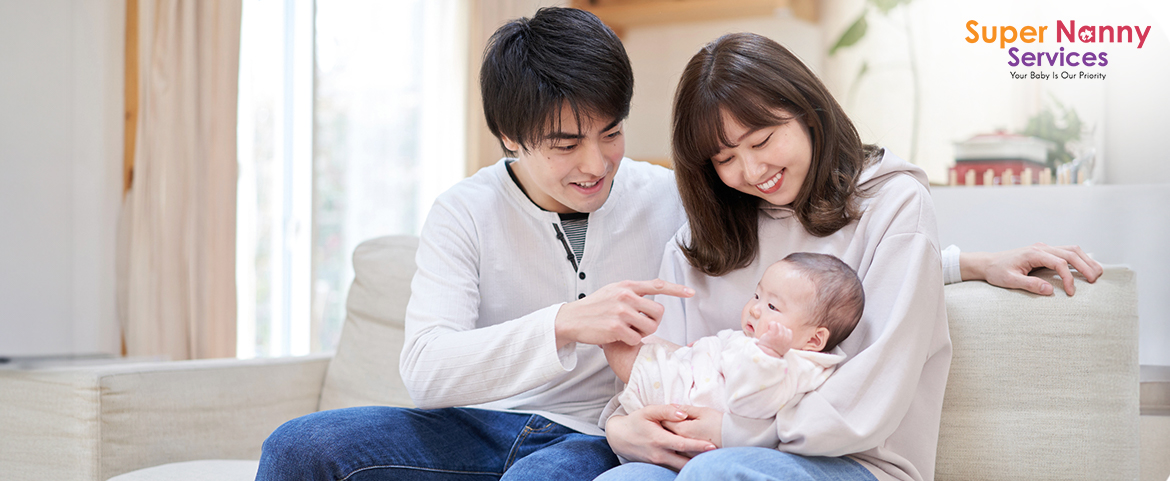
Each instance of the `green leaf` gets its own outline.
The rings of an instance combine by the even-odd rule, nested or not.
[[[869,3],[873,4],[883,15],[887,15],[892,9],[901,4],[909,4],[911,0],[869,0]]]
[[[862,64],[857,73],[851,86],[850,87],[847,99],[848,99],[849,105],[853,105],[853,103],[862,80],[869,72],[870,68],[867,60],[863,60]]]
[[[1066,106],[1050,93],[1051,103],[1046,103],[1038,113],[1028,119],[1026,127],[1021,133],[1046,140],[1051,144],[1048,154],[1048,164],[1053,167],[1071,161],[1075,156],[1068,143],[1080,140],[1084,125],[1075,109],[1071,106]]]
[[[859,42],[865,35],[868,27],[866,17],[866,12],[863,12],[858,18],[841,36],[829,51],[830,56],[834,55],[837,50],[851,46]]]

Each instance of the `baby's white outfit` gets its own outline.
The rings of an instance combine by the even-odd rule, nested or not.
[[[618,398],[628,413],[648,405],[675,404],[709,407],[741,416],[764,419],[774,417],[782,409],[796,404],[804,394],[815,389],[825,381],[845,356],[840,354],[791,349],[780,358],[767,355],[758,345],[759,340],[746,336],[742,330],[721,330],[717,335],[700,338],[690,347],[682,347],[670,353],[665,344],[653,343],[643,345],[632,368],[628,385]]]

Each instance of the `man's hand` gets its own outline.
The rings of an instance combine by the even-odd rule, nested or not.
[[[779,358],[784,356],[787,351],[792,348],[793,334],[792,330],[776,321],[772,321],[764,324],[762,331],[758,333],[758,345],[763,352],[770,356]]]
[[[1095,282],[1103,272],[1102,266],[1083,252],[1079,246],[1051,246],[1041,243],[1037,243],[1031,246],[1012,250],[993,253],[962,253],[960,257],[960,267],[962,280],[984,280],[993,285],[1006,288],[1022,289],[1041,295],[1053,295],[1052,285],[1040,278],[1027,276],[1032,270],[1045,267],[1052,269],[1062,278],[1064,291],[1070,296],[1074,295],[1075,287],[1069,264],[1082,274],[1089,283]]]
[[[662,305],[642,296],[664,294],[679,297],[691,297],[695,291],[684,286],[656,279],[648,281],[624,281],[605,286],[584,298],[562,305],[555,318],[556,341],[558,349],[573,342],[597,345],[619,342],[631,345],[638,344],[642,338],[655,332],[665,309]]]
[[[700,408],[671,405],[656,405],[645,407],[626,416],[614,416],[607,421],[606,432],[607,440],[614,452],[626,459],[659,465],[678,471],[694,456],[710,450],[716,449],[717,445],[705,440],[692,439],[669,431],[663,427],[663,423],[680,423],[691,418],[690,411]],[[720,424],[722,417],[719,413]]]

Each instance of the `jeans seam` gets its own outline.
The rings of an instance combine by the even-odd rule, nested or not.
[[[519,448],[522,443],[532,431],[529,426],[525,426],[514,442],[513,446],[509,453],[508,457],[503,468],[505,472],[510,468],[514,461]]]
[[[551,421],[549,421],[543,426],[539,428],[535,429],[529,428],[531,433],[535,433],[544,432],[549,430],[556,424]]]
[[[546,424],[538,429],[534,429],[530,426],[532,422],[543,417],[533,414],[525,425],[522,431],[518,434],[502,470],[506,472],[516,460],[516,456],[522,443],[525,441],[530,434],[547,430],[551,428],[555,423],[547,420]]]
[[[354,475],[360,472],[373,469],[407,469],[434,472],[457,474],[464,474],[481,475],[479,474],[502,476],[502,472],[482,471],[474,471],[456,470],[400,465],[376,465],[374,466],[367,466],[353,471],[337,481],[345,481],[349,479]]]

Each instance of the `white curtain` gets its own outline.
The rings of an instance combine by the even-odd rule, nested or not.
[[[237,167],[236,152],[236,127],[241,0],[139,0],[139,112],[133,182],[123,209],[119,287],[124,338],[128,356],[159,356],[175,360],[236,356],[235,228]]]

